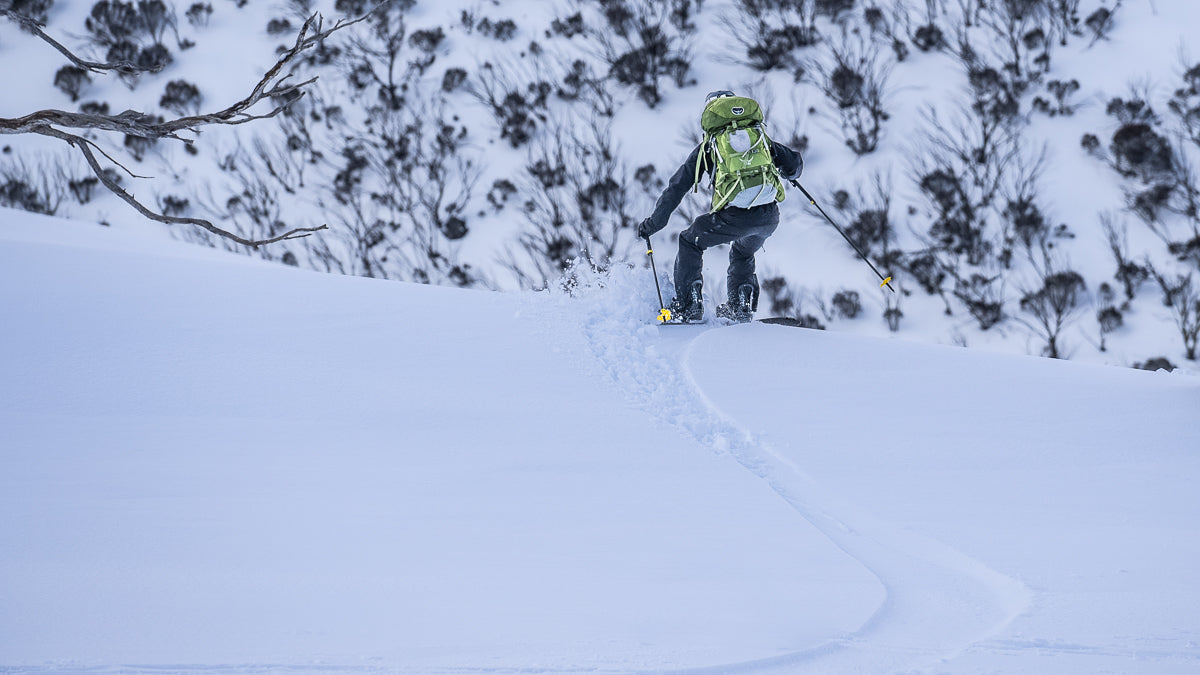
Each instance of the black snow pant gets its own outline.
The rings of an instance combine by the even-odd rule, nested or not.
[[[689,227],[681,232],[678,239],[678,251],[673,272],[677,298],[690,304],[690,293],[684,289],[691,289],[693,283],[702,279],[704,249],[721,244],[732,243],[729,255],[727,286],[729,298],[736,297],[737,290],[744,284],[750,284],[754,290],[753,297],[757,305],[759,286],[755,270],[754,255],[779,225],[779,210],[777,204],[773,203],[748,209],[729,207],[714,213],[705,213],[696,218]]]

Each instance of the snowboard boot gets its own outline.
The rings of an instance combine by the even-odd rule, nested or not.
[[[749,284],[741,284],[734,294],[732,291],[728,302],[717,307],[716,312],[717,316],[741,323],[749,322],[753,319],[755,302],[753,285]]]
[[[691,291],[685,301],[678,296],[672,300],[670,308],[674,318],[683,322],[698,322],[703,320],[702,281],[693,281]]]

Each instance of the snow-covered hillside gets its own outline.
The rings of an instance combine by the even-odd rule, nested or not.
[[[705,91],[732,88],[762,100],[772,136],[804,151],[804,184],[894,279],[900,295],[881,294],[871,273],[797,192],[783,203],[783,223],[758,259],[766,313],[795,315],[840,333],[882,337],[893,331],[921,341],[1124,366],[1191,363],[1179,322],[1200,330],[1200,172],[1200,62],[1190,46],[1200,4],[1178,0],[761,0],[605,0],[538,2],[387,0],[371,19],[337,34],[297,63],[296,81],[320,77],[289,113],[235,130],[207,128],[189,154],[180,143],[97,134],[99,144],[147,181],[124,174],[125,186],[149,205],[174,214],[209,217],[247,236],[278,234],[290,227],[330,225],[323,235],[258,249],[253,255],[346,274],[510,290],[551,283],[567,260],[588,255],[602,264],[646,264],[633,230],[699,136],[696,124]],[[64,74],[60,53],[7,20],[0,20],[0,117],[19,117],[41,108],[135,110],[168,116],[221,109],[244,96],[314,10],[333,22],[376,6],[365,0],[120,3],[103,0],[14,0],[1,6],[44,15],[48,32],[85,57],[104,60],[128,28],[127,49],[167,48],[173,60],[158,74]],[[123,226],[136,215],[87,180],[80,158],[52,139],[5,136],[0,157],[0,203]],[[673,236],[707,206],[704,193],[690,197],[656,241],[664,270],[671,266]],[[705,289],[711,299],[724,297],[723,249],[710,251]],[[155,22],[131,20],[150,7],[161,8]],[[1046,317],[1048,295],[1068,300]],[[204,239],[203,233],[176,226],[179,237]]]
[[[0,672],[716,672],[1191,673],[1200,668],[1200,585],[1193,570],[1200,553],[1199,379],[1189,374],[1135,371],[768,325],[647,326],[657,307],[639,269],[575,275],[572,293],[498,294],[311,273],[125,231],[0,210],[0,317]]]

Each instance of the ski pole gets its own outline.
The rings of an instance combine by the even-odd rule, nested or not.
[[[793,179],[790,182],[802,192],[817,209],[820,213],[843,237],[854,249],[882,281],[880,287],[886,286],[894,293],[896,292],[894,287],[890,285],[891,275],[885,278],[876,268],[871,262],[866,254],[861,249],[826,213],[809,193],[807,190],[800,185],[798,181]]]
[[[661,290],[657,274],[653,256],[653,251],[649,234],[645,238],[647,246],[647,251],[650,261],[660,304],[660,312],[658,316],[658,320],[665,323],[671,320],[671,311],[665,307],[662,299]]]

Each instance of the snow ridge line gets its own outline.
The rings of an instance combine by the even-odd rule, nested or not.
[[[843,651],[821,650],[794,655],[788,666],[800,665],[799,658],[823,669],[829,668],[884,672],[945,663],[977,643],[995,637],[1029,608],[1033,593],[1023,584],[938,541],[887,522],[842,499],[815,480],[794,461],[780,452],[767,440],[743,430],[747,443],[732,454],[741,464],[761,478],[795,510],[851,558],[857,560],[883,584],[887,596],[883,604],[869,621],[842,642]],[[680,356],[680,373],[695,397],[702,401],[712,416],[735,428],[739,425],[716,405],[697,382],[692,365],[699,335],[687,342]],[[945,640],[929,640],[934,634],[951,636]],[[912,626],[926,625],[926,629],[912,630]]]
[[[900,532],[822,489],[801,468],[719,410],[698,386],[689,363],[695,339],[714,327],[710,325],[659,327],[649,323],[658,302],[627,274],[608,273],[576,278],[568,294],[554,294],[559,302],[537,303],[536,313],[575,319],[552,321],[557,345],[569,339],[594,357],[589,367],[613,383],[631,404],[644,410],[718,454],[729,456],[761,479],[838,548],[857,561],[877,579],[885,591],[885,601],[857,631],[823,645],[763,660],[683,670],[677,672],[829,672],[838,671],[887,672],[942,663],[981,641],[991,638],[1025,611],[1031,595],[1023,585],[946,546],[911,533]]]

